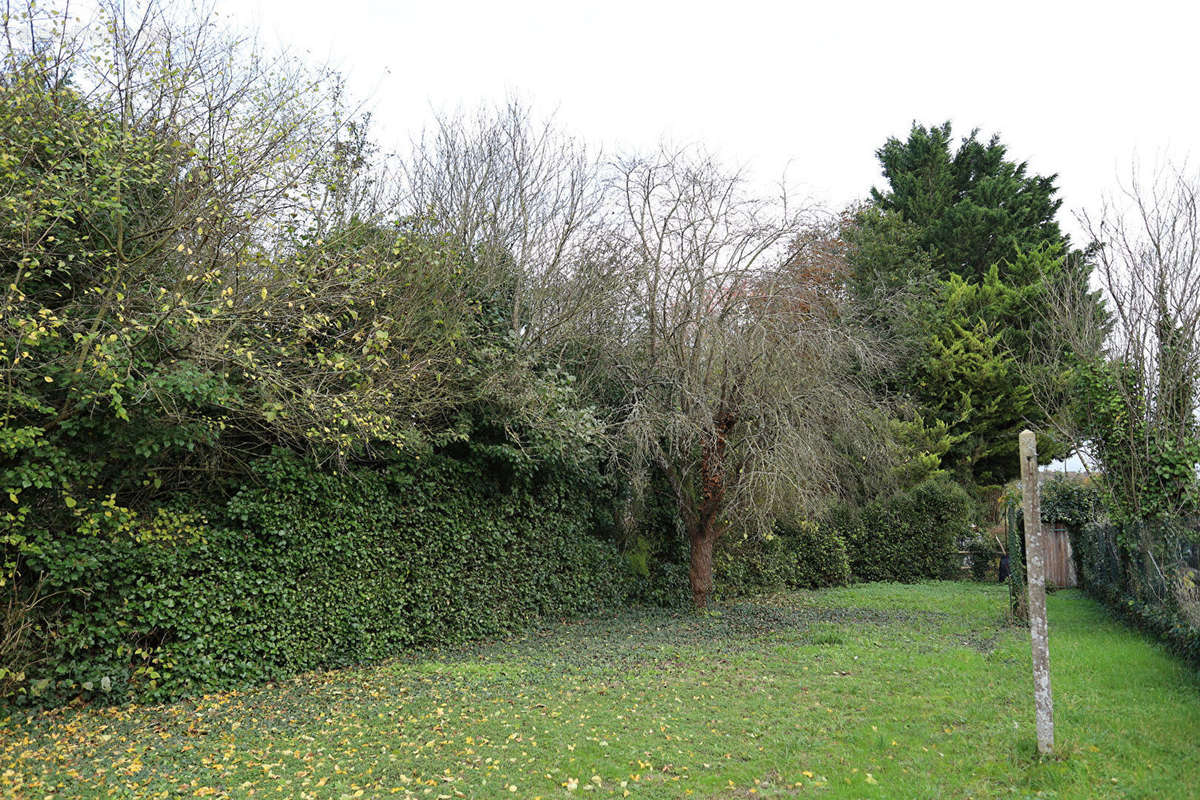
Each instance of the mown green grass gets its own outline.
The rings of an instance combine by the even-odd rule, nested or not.
[[[637,610],[607,619],[540,626],[519,637],[458,650],[435,650],[373,667],[304,676],[280,685],[156,707],[80,708],[11,715],[0,728],[0,792],[13,797],[371,797],[564,798],[568,797],[705,798],[800,797],[859,798],[1189,798],[1200,792],[1200,677],[1075,591],[1049,597],[1057,753],[1052,759],[1035,757],[1028,634],[1002,625],[1003,588],[976,584],[935,583],[915,586],[871,585],[775,597],[723,607],[717,616]]]

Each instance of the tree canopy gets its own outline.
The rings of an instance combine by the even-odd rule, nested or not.
[[[1055,176],[1028,175],[1028,163],[1011,161],[997,134],[984,143],[975,130],[954,147],[950,121],[937,126],[914,125],[906,141],[890,138],[876,153],[888,186],[872,189],[871,199],[883,212],[891,212],[915,228],[917,245],[929,255],[931,266],[943,278],[954,274],[970,280],[983,280],[994,265],[1000,267],[1000,279],[1009,281],[1008,265],[1015,265],[1020,252],[1048,245],[1069,246],[1055,218],[1063,202],[1056,195]]]
[[[912,401],[920,418],[946,426],[953,441],[941,461],[968,485],[983,487],[999,485],[1017,475],[1016,433],[1027,424],[1042,428],[1046,414],[1035,400],[1030,380],[1059,381],[1058,375],[1038,374],[1029,367],[1052,333],[1045,328],[1042,306],[1051,287],[1067,282],[1086,285],[1086,254],[1073,250],[1054,217],[1061,206],[1053,176],[1030,175],[1026,163],[1011,161],[997,135],[983,143],[975,130],[955,147],[949,122],[936,126],[914,125],[907,140],[889,139],[877,152],[887,184],[872,190],[872,204],[853,215],[843,233],[851,246],[851,289],[870,310],[876,325],[897,343],[901,356],[890,382],[891,388]],[[1047,436],[1038,451],[1047,459],[1064,453],[1064,447]]]

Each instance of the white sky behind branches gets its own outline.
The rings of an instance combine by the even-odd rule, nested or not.
[[[1086,243],[1073,214],[1128,186],[1135,163],[1152,173],[1158,164],[1200,159],[1200,108],[1194,83],[1200,74],[1200,4],[1179,0],[958,2],[838,2],[708,2],[704,0],[527,0],[484,2],[414,0],[215,0],[217,8],[237,25],[259,29],[264,41],[337,68],[374,114],[376,140],[398,153],[439,111],[468,110],[516,96],[540,115],[553,113],[564,130],[608,151],[652,148],[662,141],[703,144],[728,163],[745,167],[766,188],[782,179],[809,199],[834,210],[867,196],[870,187],[883,183],[874,153],[889,136],[905,137],[914,120],[929,125],[951,120],[958,137],[977,127],[985,137],[998,132],[1012,159],[1028,161],[1032,173],[1059,175],[1060,222],[1078,246]]]
[[[215,0],[219,12],[238,26],[258,28],[267,45],[279,45],[344,72],[354,95],[368,101],[381,145],[399,151],[439,110],[470,109],[516,95],[540,114],[554,113],[561,127],[608,151],[651,148],[664,138],[678,144],[700,142],[765,184],[777,182],[786,169],[789,184],[823,205],[837,208],[863,196],[882,180],[874,152],[888,136],[904,136],[914,119],[928,125],[951,119],[959,136],[978,126],[984,135],[998,132],[1012,155],[1039,174],[1058,173],[1066,229],[1082,244],[1071,210],[1094,206],[1128,176],[1132,161],[1182,160],[1200,149],[1200,103],[1196,102],[1200,5],[1187,2],[761,2],[657,2],[650,0],[477,2],[354,0]]]
[[[1167,161],[1200,167],[1200,109],[1195,86],[1200,70],[1200,3],[1172,0],[1129,2],[1062,0],[868,2],[860,0],[710,2],[703,0],[194,0],[211,3],[232,27],[258,31],[264,44],[337,69],[373,117],[375,140],[387,150],[401,153],[439,111],[467,111],[517,97],[541,116],[553,114],[561,129],[609,153],[652,149],[664,140],[677,145],[700,143],[730,164],[744,167],[764,189],[785,181],[803,197],[835,211],[863,197],[883,180],[874,153],[890,135],[905,138],[914,120],[930,126],[950,119],[958,138],[978,127],[985,138],[998,132],[1012,159],[1028,161],[1031,173],[1059,175],[1060,221],[1079,247],[1087,242],[1073,212],[1099,208],[1102,196],[1117,194],[1138,163],[1145,178]],[[72,15],[89,16],[90,0],[72,0]]]

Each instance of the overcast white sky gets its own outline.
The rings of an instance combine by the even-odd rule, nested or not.
[[[904,136],[914,119],[929,124],[950,119],[962,135],[975,127],[999,133],[1013,155],[1041,174],[1057,172],[1066,210],[1091,205],[1127,171],[1135,153],[1143,162],[1200,155],[1200,104],[1197,99],[1200,9],[1189,2],[756,2],[526,0],[521,2],[387,2],[383,0],[216,0],[221,13],[261,32],[265,39],[339,68],[374,111],[382,144],[397,147],[429,121],[433,109],[471,108],[516,94],[542,113],[554,112],[564,128],[608,149],[652,146],[665,137],[676,143],[702,142],[764,181],[778,179],[786,167],[789,181],[822,203],[837,207],[866,194],[881,179],[873,153],[889,135]]]

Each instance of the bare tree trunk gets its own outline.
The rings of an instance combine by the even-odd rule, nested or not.
[[[690,547],[690,578],[694,604],[697,609],[705,609],[713,588],[713,548],[724,527],[719,518],[724,508],[726,489],[725,457],[728,445],[728,435],[736,421],[733,415],[727,412],[718,415],[714,422],[715,431],[710,440],[703,445],[700,466],[701,500],[699,512],[696,516],[696,524],[689,529]]]
[[[690,544],[690,567],[689,576],[695,608],[702,610],[706,607],[713,589],[713,549],[718,533],[717,528],[710,523],[697,530],[689,532]]]

